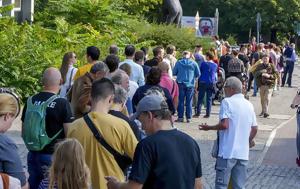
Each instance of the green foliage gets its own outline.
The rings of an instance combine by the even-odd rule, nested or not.
[[[13,19],[4,17],[0,18],[0,86],[14,87],[23,98],[33,94],[40,90],[41,86],[40,79],[45,68],[52,66],[59,67],[61,63],[63,55],[67,52],[71,51],[77,53],[78,65],[86,63],[85,56],[86,47],[93,45],[99,47],[101,52],[101,59],[104,59],[108,52],[108,47],[112,44],[117,44],[122,50],[128,44],[133,44],[138,48],[145,46],[149,47],[159,45],[167,46],[168,44],[172,44],[176,46],[178,50],[192,50],[195,44],[201,43],[206,49],[210,47],[211,39],[197,39],[192,30],[186,29],[180,29],[173,26],[169,26],[152,24],[144,20],[142,14],[145,14],[161,1],[159,0],[153,0],[149,1],[143,0],[138,1],[134,0],[68,0],[37,0],[37,12],[35,16],[35,22],[33,25],[25,24],[17,24]],[[130,5],[136,7],[138,12],[130,12],[131,10],[125,7]],[[123,2],[118,8],[116,1]],[[4,8],[0,8],[0,12],[4,11]]]
[[[233,35],[228,35],[227,39],[225,40],[228,41],[230,45],[237,45],[236,37]]]

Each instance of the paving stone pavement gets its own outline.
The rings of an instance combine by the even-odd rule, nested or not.
[[[256,139],[256,146],[250,150],[250,156],[248,172],[248,178],[246,186],[246,189],[300,189],[300,168],[296,167],[278,166],[260,164],[262,159],[263,159],[265,154],[263,153],[266,148],[266,143],[272,131],[291,118],[296,113],[288,107],[292,99],[296,92],[296,88],[282,88],[282,90],[276,92],[272,98],[270,109],[271,116],[267,119],[257,117],[257,121],[259,126],[259,130]],[[211,157],[210,153],[214,139],[216,138],[216,132],[212,131],[199,131],[197,125],[200,123],[216,124],[218,121],[218,117],[219,105],[212,107],[212,116],[208,119],[201,118],[197,119],[192,119],[191,123],[176,123],[175,126],[179,129],[193,137],[199,144],[201,151],[201,156],[203,168],[203,177],[204,189],[209,189],[214,188],[215,172],[214,167],[215,163],[215,159]],[[27,151],[20,136],[21,123],[19,117],[14,123],[13,127],[7,133],[12,137],[19,147],[19,153],[23,162],[24,168],[26,168],[26,161]],[[251,97],[250,100],[253,103],[257,116],[260,112],[260,99],[258,94],[258,97]],[[300,69],[298,64],[295,68],[294,83],[296,84],[300,83]],[[284,158],[284,153],[281,157]]]

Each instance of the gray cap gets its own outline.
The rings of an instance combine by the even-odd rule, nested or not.
[[[133,119],[137,119],[141,114],[141,113],[149,111],[153,111],[165,109],[168,109],[168,106],[163,97],[162,97],[158,95],[149,95],[144,97],[139,101],[139,102],[137,106],[136,111],[132,117],[130,118]]]

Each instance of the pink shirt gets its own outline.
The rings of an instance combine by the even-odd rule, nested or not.
[[[159,85],[162,87],[166,88],[170,93],[172,97],[173,100],[174,98],[179,96],[179,89],[177,83],[173,80],[172,80],[168,74],[168,73],[163,72],[161,76],[161,80]]]

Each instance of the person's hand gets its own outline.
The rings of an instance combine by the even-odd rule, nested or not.
[[[205,123],[206,124],[201,123],[199,126],[199,130],[203,130],[206,131],[210,130],[210,126],[209,126]]]
[[[254,140],[253,140],[249,142],[249,147],[251,148],[255,146],[256,145]]]
[[[110,176],[106,176],[105,178],[107,181],[107,188],[110,189],[118,189],[120,185],[120,183],[118,181],[116,177]]]

